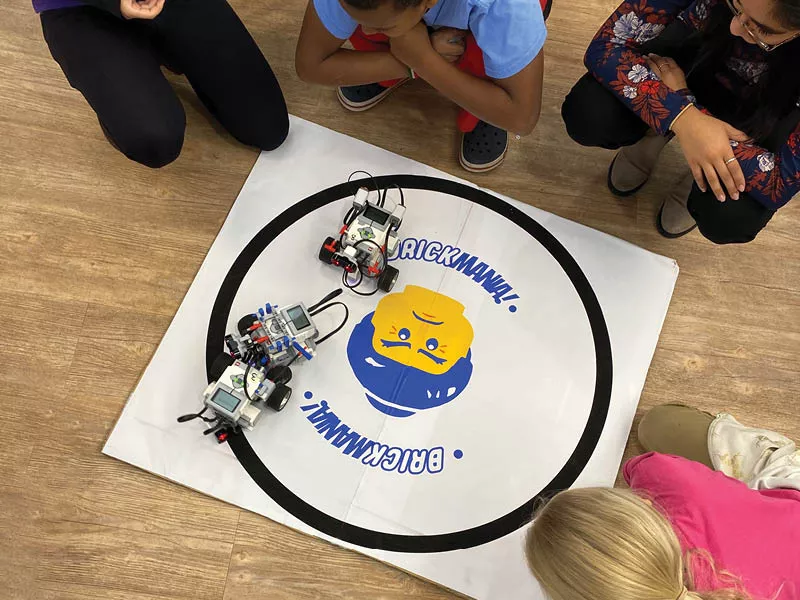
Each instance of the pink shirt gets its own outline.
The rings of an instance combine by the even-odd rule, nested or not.
[[[678,457],[654,453],[650,453],[629,460],[624,466],[623,474],[632,489],[644,491],[667,515],[674,527],[684,550],[705,549],[713,558],[718,571],[727,571],[740,578],[744,587],[755,600],[800,600],[800,491],[784,489],[754,491],[741,482],[714,471],[699,463]],[[708,591],[728,586],[718,581],[707,567],[707,561],[695,561],[697,591]]]

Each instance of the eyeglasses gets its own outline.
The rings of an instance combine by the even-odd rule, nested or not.
[[[770,52],[784,44],[796,38],[800,33],[797,33],[790,37],[776,44],[772,44],[765,42],[761,36],[756,32],[752,28],[749,24],[749,18],[745,15],[743,11],[738,8],[734,5],[732,0],[726,0],[726,3],[731,11],[742,27],[746,32],[761,49],[766,52]]]

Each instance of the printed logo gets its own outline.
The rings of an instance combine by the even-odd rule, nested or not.
[[[474,335],[472,326],[464,314],[464,306],[454,299],[423,287],[408,285],[402,292],[386,295],[379,302],[375,311],[365,316],[352,332],[347,348],[348,359],[355,375],[364,388],[367,399],[377,410],[394,417],[408,417],[419,411],[437,407],[454,400],[468,385],[473,369],[470,349]]]
[[[421,287],[409,286],[402,292],[373,299],[382,301],[371,306],[352,331],[343,356],[325,358],[348,359],[355,378],[337,383],[336,390],[304,390],[301,402],[281,418],[301,418],[309,433],[347,464],[392,478],[418,478],[415,494],[430,482],[438,492],[453,465],[461,466],[445,484],[457,494],[470,493],[472,472],[488,467],[500,477],[503,465],[516,465],[513,446],[508,446],[507,461],[470,463],[491,443],[496,449],[496,440],[481,423],[459,438],[459,426],[448,428],[443,436],[430,427],[442,411],[427,412],[433,418],[417,433],[414,419],[402,418],[456,399],[479,420],[484,393],[475,387],[486,373],[479,372],[472,378],[472,346],[480,369],[490,368],[483,362],[490,358],[495,366],[502,341],[493,333],[493,322],[506,336],[512,323],[502,317],[526,319],[530,306],[506,268],[477,248],[460,247],[460,239],[405,238],[392,261],[398,261],[405,281],[414,282],[417,271],[430,282],[431,268],[472,282],[475,294],[462,281],[456,283],[455,299]],[[574,484],[596,447],[608,410],[612,384],[612,366],[610,342],[601,307],[583,271],[557,239],[527,214],[479,189],[448,180],[412,175],[377,176],[374,188],[396,183],[406,190],[420,190],[456,197],[494,217],[499,217],[554,259],[578,296],[589,320],[595,360],[594,392],[591,411],[575,448],[549,483],[531,490],[530,499],[499,515],[491,505],[482,515],[475,511],[475,521],[432,533],[421,533],[425,528],[406,527],[401,533],[372,528],[348,512],[344,517],[336,507],[326,511],[326,494],[304,498],[292,489],[270,466],[277,453],[258,455],[265,436],[233,435],[227,440],[233,453],[256,484],[288,513],[321,533],[353,545],[393,552],[418,553],[444,552],[480,546],[510,534],[527,522],[537,500]],[[254,262],[290,227],[306,227],[317,209],[347,199],[355,189],[356,182],[326,189],[297,203],[261,229],[236,258],[215,299],[207,334],[206,367],[209,371],[222,346],[238,291]],[[316,447],[305,455],[310,458],[302,477],[313,477],[318,467],[329,478],[329,461],[315,461]],[[436,508],[449,512],[449,503],[435,502]],[[391,490],[389,481],[383,479],[377,484]],[[293,436],[293,428],[276,428]],[[503,262],[514,255],[502,251]],[[385,346],[382,341],[408,344]],[[366,391],[367,403],[361,395],[361,386]],[[446,362],[434,361],[422,351]],[[480,303],[480,294],[491,302]]]

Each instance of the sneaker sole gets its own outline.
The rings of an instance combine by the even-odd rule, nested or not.
[[[409,79],[405,79],[386,89],[383,93],[365,102],[353,102],[342,95],[340,88],[337,88],[337,97],[341,105],[346,109],[352,112],[362,112],[368,110],[381,102],[397,89],[409,81]]]
[[[483,173],[488,172],[497,168],[504,162],[508,149],[508,144],[507,144],[501,156],[489,163],[479,165],[468,162],[461,151],[459,153],[459,162],[461,167],[467,171],[473,173]],[[463,140],[462,142],[462,148],[463,146]]]

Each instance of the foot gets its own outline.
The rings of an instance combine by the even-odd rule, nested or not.
[[[692,188],[693,178],[690,171],[671,191],[658,213],[656,224],[659,233],[668,238],[677,238],[687,234],[697,227],[695,220],[687,209],[688,198]]]
[[[667,404],[652,408],[642,419],[638,428],[638,440],[642,447],[647,451],[681,456],[713,467],[708,448],[708,438],[709,428],[716,418],[715,415],[687,406],[675,404]]]
[[[632,195],[644,186],[654,169],[661,151],[671,138],[660,135],[650,129],[647,134],[636,144],[620,149],[614,158],[609,169],[607,182],[609,189],[613,194],[623,197]]]
[[[487,172],[496,168],[503,162],[508,148],[508,132],[480,120],[474,130],[468,133],[463,134],[459,159],[460,164],[465,170],[476,173]]]
[[[342,106],[351,111],[358,112],[366,111],[379,103],[394,91],[409,80],[407,78],[399,81],[390,87],[385,87],[377,83],[361,85],[339,87],[337,90],[337,96]]]

